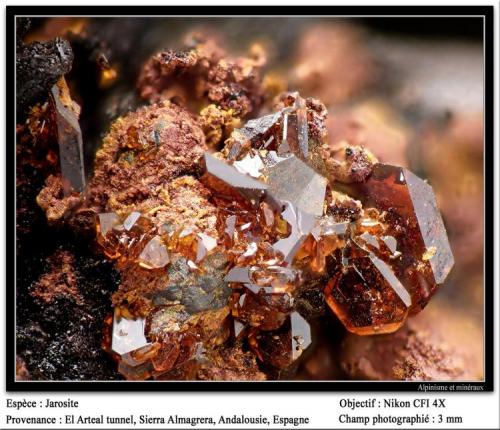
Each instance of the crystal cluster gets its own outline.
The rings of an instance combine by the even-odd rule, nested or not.
[[[146,311],[137,314],[123,305],[116,307],[114,317],[109,319],[110,333],[105,344],[119,359],[119,371],[129,379],[159,378],[168,380],[178,368],[192,377],[209,355],[210,348],[225,344],[240,345],[252,352],[263,367],[280,373],[293,367],[312,342],[311,326],[295,305],[297,296],[313,279],[331,309],[349,331],[363,335],[394,332],[403,324],[408,315],[422,309],[454,265],[443,223],[431,187],[407,170],[377,162],[366,179],[343,184],[336,181],[322,155],[321,144],[310,129],[316,112],[295,92],[278,112],[248,122],[243,128],[234,130],[221,153],[205,153],[201,161],[201,181],[210,191],[218,212],[216,236],[193,228],[174,229],[171,225],[153,222],[148,214],[135,211],[124,213],[102,213],[98,215],[98,241],[107,257],[117,261],[118,268],[137,267],[169,278],[163,290],[151,293]]]

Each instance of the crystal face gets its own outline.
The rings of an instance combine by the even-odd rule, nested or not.
[[[241,129],[233,131],[223,151],[217,154],[205,153],[200,164],[200,180],[217,209],[209,227],[168,223],[153,211],[145,213],[130,207],[118,213],[106,212],[97,215],[97,240],[106,256],[115,261],[125,278],[130,275],[136,281],[129,295],[135,303],[119,302],[121,319],[114,318],[111,350],[119,357],[119,373],[130,379],[148,379],[192,378],[215,351],[228,345],[247,351],[271,375],[285,377],[296,368],[304,352],[313,345],[309,311],[299,302],[305,297],[320,297],[323,309],[336,315],[348,331],[361,335],[391,333],[402,326],[409,314],[421,311],[439,284],[443,283],[454,263],[441,216],[431,187],[407,170],[383,164],[365,165],[362,182],[352,181],[340,184],[324,176],[318,158],[317,146],[309,136],[313,129],[308,118],[314,115],[305,100],[295,94],[278,113],[250,121]]]
[[[273,248],[284,256],[284,261],[290,264],[298,251],[300,247],[305,240],[312,229],[314,224],[314,217],[308,213],[304,212],[287,202],[285,205],[285,209],[282,213],[282,217],[290,225],[291,231],[290,235],[286,238],[278,240],[273,246]]]
[[[268,193],[275,199],[281,202],[290,202],[301,211],[317,216],[322,216],[327,182],[327,179],[318,174],[306,164],[295,156],[291,156],[269,168],[268,181],[269,188]]]
[[[260,200],[268,186],[260,182],[247,175],[241,173],[233,167],[217,159],[206,152],[204,158],[206,171],[205,178],[210,187],[222,193],[227,192],[229,187],[229,194],[233,190],[240,194],[241,196],[255,204]]]
[[[162,242],[161,236],[156,236],[150,240],[142,251],[138,258],[139,260],[139,264],[144,267],[150,269],[158,269],[164,267],[170,261],[168,253],[166,246]]]
[[[278,128],[278,123],[281,117],[281,112],[267,115],[260,118],[249,120],[243,128],[234,131],[233,142],[228,152],[228,160],[235,160],[240,155],[244,148],[253,145],[267,147],[274,140],[274,136],[272,135],[273,129]]]
[[[291,153],[302,159],[307,159],[309,154],[309,141],[308,134],[307,111],[305,100],[296,93],[293,108],[284,109],[283,114],[282,136],[282,140],[278,150],[279,155]]]
[[[411,293],[413,301],[414,311],[424,307],[428,302],[438,286],[444,282],[454,264],[454,258],[449,243],[445,227],[431,186],[406,169],[394,166],[382,164],[376,164],[373,173],[365,182],[352,185],[354,194],[363,202],[365,207],[373,207],[386,213],[384,221],[388,226],[388,235],[394,239],[385,239],[392,242],[390,246],[395,247],[394,241],[397,241],[397,248],[402,254],[395,262],[395,271],[397,276]]]
[[[119,356],[120,362],[119,371],[129,379],[145,379],[150,376],[147,364],[148,359],[155,355],[159,345],[148,341],[145,335],[145,320],[142,318],[133,318],[129,315],[127,316],[121,315],[121,311],[118,307],[115,311],[112,328],[111,351]]]
[[[83,149],[82,135],[78,119],[79,107],[70,99],[69,91],[63,79],[61,80],[51,88],[51,99],[56,120],[57,134],[59,149],[59,153],[61,172],[63,180],[63,189],[66,196],[71,194],[73,191],[80,192],[84,190],[86,182],[85,179]]]
[[[259,178],[262,175],[261,170],[263,169],[264,165],[260,157],[256,156],[253,157],[248,154],[240,161],[234,161],[233,166],[241,173],[249,175],[255,178]]]
[[[99,235],[105,238],[110,231],[119,223],[119,217],[114,213],[103,213],[98,215],[98,231]]]
[[[148,345],[148,342],[145,337],[144,332],[144,320],[140,318],[134,320],[132,319],[128,319],[117,316],[115,311],[115,317],[113,327],[112,350],[118,354],[122,355],[127,354],[140,349]]]

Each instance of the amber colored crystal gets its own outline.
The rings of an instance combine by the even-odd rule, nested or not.
[[[134,126],[130,126],[127,130],[126,134],[126,138],[124,142],[124,147],[131,149],[136,149],[140,150],[145,149],[145,145],[147,144],[147,140],[143,138],[142,134],[138,128]]]
[[[273,265],[263,265],[261,266],[256,266],[251,268],[250,273],[251,283],[260,286],[270,287],[275,292],[289,292],[295,287],[298,281],[299,275],[298,271],[292,268]]]
[[[362,335],[381,333],[389,333],[396,330],[404,323],[411,305],[411,297],[388,265],[371,253],[366,257],[356,258],[348,261],[348,266],[333,277],[329,282],[324,292],[327,303],[350,332]]]
[[[180,336],[180,340],[179,344],[180,348],[179,356],[177,360],[176,365],[180,365],[193,358],[197,353],[201,345],[196,335],[192,333],[184,333]]]
[[[327,216],[323,216],[315,221],[315,225],[311,230],[310,234],[301,246],[295,257],[297,261],[308,261],[311,270],[318,273],[324,273],[326,266],[326,258],[331,255],[338,249],[344,249],[346,242],[346,238],[349,228],[349,223],[345,222],[337,223]]]
[[[314,272],[321,273],[325,272],[327,261],[327,257],[333,254],[338,249],[342,248],[345,244],[344,240],[340,239],[336,235],[323,236],[316,240],[314,240],[312,234],[306,240],[297,254],[296,258],[299,260],[306,258],[309,260],[310,269]]]
[[[166,266],[170,261],[167,249],[165,245],[164,245],[160,236],[154,236],[146,245],[138,257],[138,261],[141,266],[148,269],[158,269]]]
[[[191,261],[196,260],[198,253],[202,254],[202,249],[199,250],[199,240],[195,231],[190,228],[180,230],[176,231],[168,240],[168,249],[173,252],[177,253],[185,257]]]
[[[309,153],[309,147],[308,124],[308,117],[306,103],[305,99],[304,99],[297,94],[295,102],[296,114],[297,122],[296,120],[297,128],[297,145],[300,152],[300,156],[307,160]]]
[[[98,224],[97,222],[98,233],[102,238],[106,238],[107,234],[116,226],[119,224],[119,219],[116,213],[102,213],[98,215]]]
[[[126,318],[124,323],[124,315],[128,312],[126,308],[117,309],[114,325],[114,332],[118,332],[120,344],[114,345],[113,352],[118,356],[119,366],[119,372],[128,379],[136,380],[152,378],[159,379],[170,379],[167,373],[172,372],[182,373],[185,364],[193,360],[199,361],[205,345],[213,347],[220,345],[226,341],[229,336],[229,325],[226,321],[228,313],[227,307],[217,310],[195,313],[190,313],[183,304],[171,304],[154,307],[149,313],[146,319],[135,318]]]
[[[454,260],[443,221],[431,186],[408,170],[403,168],[384,164],[376,164],[370,177],[364,182],[352,186],[352,192],[356,194],[366,207],[372,207],[385,212],[384,222],[388,227],[387,235],[395,238],[397,242],[397,250],[403,254],[394,261],[397,276],[411,293],[413,302],[412,312],[417,312],[426,305],[439,285],[443,283],[454,264]],[[388,239],[392,247],[395,243]]]
[[[119,225],[119,219],[117,215],[113,213],[103,213],[98,215],[96,224],[97,234],[97,241],[101,246],[104,253],[109,259],[118,259],[121,255],[121,248],[119,239],[113,230],[115,227]]]
[[[256,354],[260,361],[280,369],[285,369],[296,363],[306,349],[310,346],[312,341],[310,324],[297,312],[292,312],[278,330],[254,333],[253,338],[249,343],[251,348]]]
[[[124,266],[137,261],[144,267],[149,268],[155,268],[155,264],[161,263],[149,260],[155,253],[162,252],[158,239],[151,241],[152,223],[138,212],[131,212],[121,223],[117,214],[113,213],[102,213],[97,215],[97,241],[101,246],[104,253],[108,258],[117,260],[119,266]],[[142,258],[138,257],[145,249]],[[166,256],[162,254],[162,260]]]
[[[274,330],[280,327],[286,319],[288,313],[291,309],[291,296],[287,293],[278,293],[260,286],[251,284],[245,284],[245,290],[240,296],[233,309],[233,315],[243,322],[253,327],[256,327],[262,330]]]
[[[156,372],[165,372],[172,369],[178,358],[180,353],[180,346],[178,342],[174,339],[170,339],[162,341],[161,347],[156,355],[152,358],[151,362]]]
[[[352,241],[358,249],[358,254],[363,255],[370,252],[392,265],[397,261],[401,254],[397,249],[398,247],[398,242],[393,236],[385,235],[385,231],[389,229],[388,225],[383,225],[373,220],[363,219],[354,224],[352,224],[350,229]],[[352,255],[356,253],[351,250]]]
[[[145,362],[157,356],[159,350],[161,346],[160,342],[155,342],[147,345],[146,347],[135,350],[130,353],[130,357],[124,356],[120,358],[130,364],[140,364]]]

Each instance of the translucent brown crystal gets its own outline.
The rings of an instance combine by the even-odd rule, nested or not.
[[[154,231],[150,220],[139,212],[133,210],[125,219],[121,220],[116,213],[102,213],[97,215],[97,241],[101,246],[105,255],[110,259],[117,260],[118,264],[123,266],[138,260],[142,260],[142,266],[151,269],[165,266],[168,254],[159,237],[155,239],[151,236]]]
[[[393,261],[395,273],[412,295],[413,307],[412,311],[417,312],[426,305],[436,290],[445,280],[454,264],[454,260],[443,221],[431,186],[408,170],[403,168],[379,163],[374,166],[373,173],[366,181],[352,185],[352,191],[362,202],[366,208],[372,207],[384,212],[383,221],[387,226],[387,235],[395,239],[385,238],[395,247],[394,240],[397,242],[397,250],[401,252],[401,256]]]
[[[286,369],[293,365],[310,345],[312,341],[310,324],[297,312],[292,312],[279,330],[264,332],[252,333],[250,345],[260,361],[279,369]]]
[[[266,288],[251,284],[245,284],[244,292],[237,294],[236,301],[232,312],[233,316],[249,326],[256,327],[262,330],[274,330],[280,327],[286,319],[288,313],[291,309],[291,294],[283,292],[276,293],[271,289],[266,290]]]
[[[391,332],[397,330],[404,322],[411,304],[411,299],[409,294],[394,274],[388,265],[373,255],[346,261],[347,266],[334,276],[329,282],[324,293],[328,304],[344,324],[348,330],[361,335]]]
[[[275,141],[274,134],[279,130],[279,123],[281,116],[281,112],[280,112],[249,120],[242,128],[234,130],[231,136],[226,142],[227,152],[227,156],[229,160],[234,160],[243,153],[247,151],[250,147],[254,146],[266,148]]]

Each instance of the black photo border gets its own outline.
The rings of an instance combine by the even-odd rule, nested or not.
[[[5,282],[6,300],[5,306],[6,330],[6,391],[19,392],[142,391],[285,391],[413,392],[459,393],[494,391],[494,367],[494,265],[494,126],[494,6],[287,6],[285,11],[282,6],[203,6],[6,6],[6,13],[6,125],[6,227],[6,278]],[[473,15],[484,17],[484,143],[485,242],[484,267],[485,306],[484,311],[484,362],[485,366],[484,381],[421,381],[269,381],[265,382],[195,381],[81,381],[15,381],[15,372],[15,245],[15,108],[15,15],[36,16],[100,15],[117,16],[193,15],[198,16],[262,15],[269,16],[335,16],[392,17],[397,16],[420,17],[441,16],[461,18]],[[470,390],[459,390],[460,386],[468,386]]]

